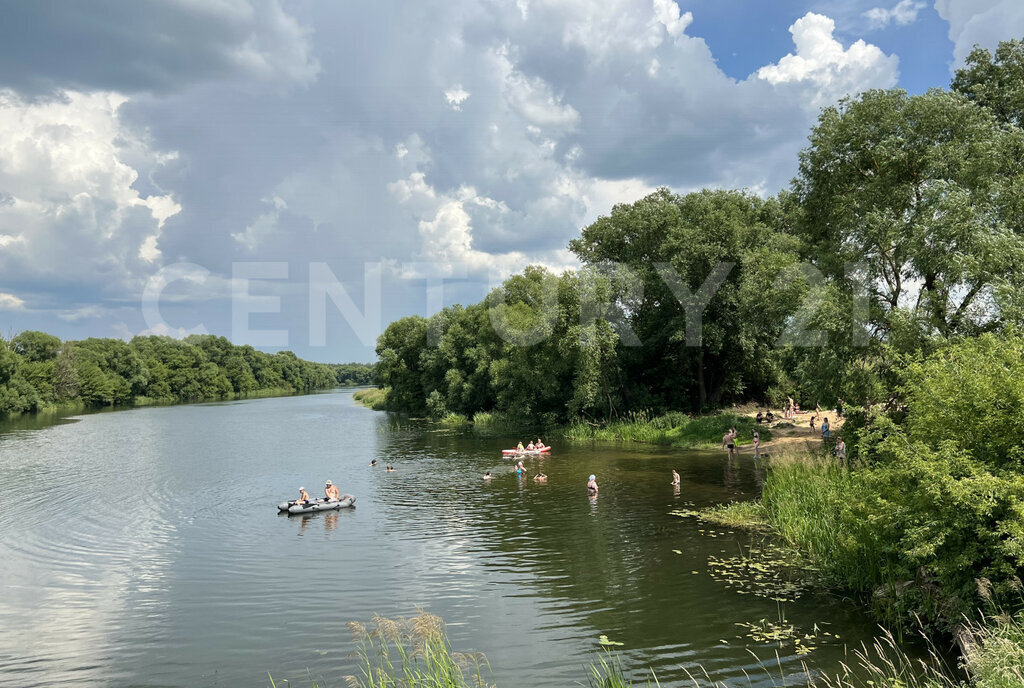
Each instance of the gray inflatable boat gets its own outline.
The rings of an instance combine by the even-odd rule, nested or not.
[[[300,514],[341,509],[355,506],[356,499],[353,495],[343,494],[339,501],[329,501],[323,498],[311,500],[304,502],[291,501],[279,504],[279,511],[291,514]]]

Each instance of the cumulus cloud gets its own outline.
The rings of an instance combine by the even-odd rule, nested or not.
[[[924,8],[926,4],[917,0],[902,0],[892,8],[876,7],[868,10],[862,14],[869,22],[872,28],[884,28],[890,24],[903,25],[911,24],[916,20],[920,10]]]
[[[153,0],[140,11],[126,11],[121,2],[15,3],[5,7],[0,36],[4,59],[0,60],[0,84],[25,92],[48,92],[58,89],[167,92],[208,80],[224,81],[243,78],[274,82],[309,84],[321,69],[310,48],[310,31],[282,8],[278,0],[223,0],[215,3],[198,0]]]
[[[681,33],[692,23],[693,17],[691,12],[680,15],[680,8],[674,0],[653,0],[653,4],[655,15],[660,23],[664,25],[667,32],[673,37],[677,36]]]
[[[870,85],[883,88],[893,87],[898,79],[898,57],[886,55],[879,47],[857,40],[847,49],[834,37],[835,23],[831,18],[810,12],[790,26],[797,53],[787,55],[774,64],[760,68],[756,73],[757,77],[774,85],[789,84],[801,85],[812,107],[816,109],[845,95],[855,93]]]
[[[467,91],[463,89],[461,85],[456,85],[445,91],[445,98],[451,108],[457,111],[461,110],[463,103],[468,99],[471,94]]]
[[[43,285],[79,280],[95,285],[122,287],[143,264],[155,261],[160,255],[156,243],[167,220],[182,210],[172,194],[155,192],[143,195],[137,188],[140,171],[123,160],[129,157],[154,169],[173,157],[151,150],[146,139],[123,126],[118,113],[126,98],[113,92],[65,93],[58,99],[26,101],[10,90],[0,92],[0,186],[6,200],[0,206],[0,280],[19,280]]]
[[[949,23],[949,37],[954,43],[954,62],[951,69],[959,68],[975,45],[993,50],[1000,41],[1021,37],[1024,33],[1024,4],[1018,0],[936,0],[935,8],[939,15]]]
[[[24,301],[18,297],[8,293],[0,292],[0,310],[18,310],[24,307]]]

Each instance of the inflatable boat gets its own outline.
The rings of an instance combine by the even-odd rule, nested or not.
[[[341,509],[355,506],[356,497],[346,494],[341,496],[340,501],[328,501],[322,498],[303,502],[292,501],[279,504],[279,511],[291,514],[300,514]]]
[[[542,453],[550,452],[551,448],[550,446],[546,446],[541,449],[527,450],[520,451],[516,449],[508,449],[502,450],[502,455],[538,455]]]

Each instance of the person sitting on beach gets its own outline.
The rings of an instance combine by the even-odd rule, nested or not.
[[[769,409],[765,417],[767,423],[770,424],[775,421],[775,417],[772,411]]]
[[[533,477],[534,481],[542,482],[546,482],[548,477],[544,474],[540,472],[539,472]]]
[[[757,424],[762,424],[764,420],[764,416],[760,410],[758,410],[755,420]]]
[[[591,494],[595,494],[599,491],[598,486],[596,479],[596,476],[592,474],[589,478],[587,486],[588,492]]]
[[[325,496],[328,501],[340,501],[340,491],[338,487],[334,485],[331,480],[327,480],[325,486]]]
[[[486,480],[491,480],[493,477],[490,471],[489,471],[485,473],[483,477]]]
[[[677,486],[680,484],[680,476],[676,470],[672,470],[672,480],[671,484]]]
[[[300,486],[300,496],[298,500],[295,501],[298,503],[305,503],[311,500],[309,493],[305,489],[305,488]]]

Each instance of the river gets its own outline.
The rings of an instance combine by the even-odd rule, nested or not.
[[[852,605],[817,592],[779,603],[710,574],[709,558],[735,556],[752,545],[748,536],[669,514],[680,507],[699,507],[756,494],[764,470],[747,455],[730,464],[721,452],[686,452],[651,447],[577,444],[556,446],[550,458],[526,462],[549,475],[548,484],[518,479],[498,450],[514,441],[441,431],[356,406],[347,390],[307,396],[138,409],[0,426],[0,685],[145,687],[266,686],[272,676],[341,687],[354,666],[347,621],[412,614],[416,605],[445,618],[455,649],[485,652],[498,687],[571,686],[586,682],[585,666],[599,653],[598,637],[606,634],[629,666],[653,666],[665,686],[682,685],[699,664],[716,680],[767,687],[779,682],[779,666],[796,673],[803,662],[825,669],[837,667],[845,647],[871,638],[875,625]],[[326,478],[358,497],[356,509],[297,517],[277,514],[276,504],[295,495],[300,484],[318,495]],[[803,657],[792,643],[755,642],[739,624],[783,618],[809,634],[819,625],[817,649]],[[589,499],[584,485],[593,472],[601,487],[598,499]],[[678,491],[669,484],[673,467],[683,476]],[[747,649],[770,664],[771,677]],[[490,484],[480,478],[488,469],[497,476]]]

